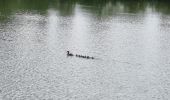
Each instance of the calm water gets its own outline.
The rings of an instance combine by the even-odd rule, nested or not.
[[[169,100],[170,98],[170,16],[170,2],[130,2],[103,0],[98,0],[94,1],[90,0],[36,0],[0,0],[0,100]],[[66,57],[66,51],[68,50],[74,54],[78,54],[92,56],[97,59],[89,60],[81,58],[71,57]]]

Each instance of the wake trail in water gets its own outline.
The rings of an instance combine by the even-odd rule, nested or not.
[[[141,66],[143,64],[137,63],[136,63],[125,61],[118,60],[113,58],[108,60],[101,57],[94,56],[90,56],[95,58],[90,60],[99,60],[109,62],[107,61],[112,61],[125,64],[136,66]],[[92,51],[80,50],[77,51],[86,52],[90,53],[90,55],[101,55],[101,53]]]
[[[100,60],[108,62],[106,61],[112,61],[120,63],[127,64],[135,66],[141,66],[143,64],[138,63],[134,63],[123,61],[114,59],[106,60],[102,58],[96,58],[93,60]]]

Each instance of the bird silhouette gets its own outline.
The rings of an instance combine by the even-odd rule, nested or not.
[[[75,56],[81,58],[92,59],[94,59],[94,57],[86,56],[76,54]],[[74,56],[71,52],[70,54],[70,51],[67,51],[67,56],[69,57],[70,56]]]
[[[75,56],[73,54],[68,51],[67,52],[67,56]]]

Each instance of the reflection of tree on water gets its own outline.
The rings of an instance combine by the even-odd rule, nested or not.
[[[74,12],[75,7],[76,3],[75,0],[58,0],[60,1],[56,2],[56,4],[51,6],[54,6],[52,7],[58,9],[59,10],[59,14],[63,16],[72,15]],[[55,5],[56,5],[56,6],[55,7]]]
[[[157,12],[163,13],[166,14],[170,14],[170,5],[169,7],[170,1],[166,1],[164,2],[155,2],[154,1],[153,6]]]
[[[75,0],[66,0],[68,1],[62,0],[0,0],[0,21],[7,19],[12,13],[16,13],[17,11],[30,12],[35,12],[39,14],[43,14],[41,15],[47,14],[47,10],[50,8],[56,9],[59,13],[59,14],[64,16],[67,15],[72,15],[74,12],[74,10],[76,2]]]
[[[1,20],[5,19],[5,16],[8,16],[12,13],[10,12],[15,12],[19,10],[24,11],[35,11],[41,14],[46,14],[48,9],[51,8],[56,9],[59,13],[60,15],[65,16],[73,15],[76,4],[78,4],[84,9],[85,9],[91,13],[95,14],[98,16],[107,16],[111,15],[115,13],[136,13],[145,12],[148,6],[154,9],[159,12],[167,14],[169,14],[170,12],[169,2],[162,1],[158,0],[150,1],[151,0],[146,1],[136,0],[138,1],[126,0],[127,1],[123,0],[0,0],[0,14]]]
[[[116,13],[144,13],[147,9],[149,7],[153,9],[157,9],[155,10],[163,13],[167,13],[169,12],[170,14],[170,8],[168,4],[170,3],[170,2],[168,3],[164,1],[148,1],[150,0],[146,1],[142,1],[138,0],[133,1],[129,0],[123,1],[125,0],[97,0],[93,1],[87,0],[79,0],[79,4],[83,6],[82,7],[82,8],[87,9],[92,13],[97,15],[100,16],[108,16],[112,15]],[[84,6],[91,6],[89,7],[83,7]]]
[[[9,15],[10,15],[11,10],[6,7],[10,6],[8,5],[8,1],[4,0],[1,0],[0,3],[0,21],[2,21],[8,18],[6,17]]]

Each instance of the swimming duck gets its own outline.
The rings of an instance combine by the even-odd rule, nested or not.
[[[67,56],[75,56],[73,54],[68,51],[67,52]]]

